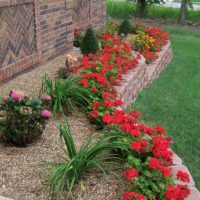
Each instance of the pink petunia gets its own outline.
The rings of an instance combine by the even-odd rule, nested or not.
[[[51,116],[51,112],[47,110],[43,110],[41,114],[42,116],[42,117],[46,118],[50,118]]]

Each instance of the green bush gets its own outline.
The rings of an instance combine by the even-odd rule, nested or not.
[[[42,134],[46,124],[47,119],[51,116],[51,112],[45,109],[46,103],[50,102],[50,97],[46,95],[46,100],[42,101],[38,99],[31,99],[30,97],[24,96],[21,92],[15,91],[11,91],[10,95],[1,99],[0,104],[0,112],[1,110],[0,119],[0,130],[1,134],[0,135],[2,139],[19,147],[24,147]]]
[[[99,43],[93,30],[91,26],[90,28],[88,28],[85,34],[81,43],[81,50],[84,55],[86,55],[90,53],[91,53],[95,54],[100,48],[99,47]]]
[[[90,92],[85,88],[79,86],[80,78],[78,77],[73,76],[66,79],[61,79],[57,78],[54,83],[46,74],[43,81],[42,91],[40,92],[45,93],[47,93],[51,98],[51,104],[53,112],[53,114],[60,113],[64,114],[64,111],[73,112],[77,111],[77,108],[80,107],[87,106],[89,102],[89,100]]]
[[[130,22],[126,19],[122,22],[122,23],[119,29],[119,33],[121,34],[122,33],[126,35],[127,35],[132,32],[132,27]]]
[[[83,174],[91,170],[96,170],[105,173],[112,167],[117,167],[121,166],[114,161],[120,159],[110,152],[113,148],[122,148],[128,145],[122,142],[117,142],[117,136],[107,136],[99,134],[91,135],[84,141],[79,151],[78,152],[68,124],[60,125],[60,134],[63,138],[65,147],[66,147],[64,151],[67,154],[64,156],[60,155],[63,162],[55,163],[48,163],[51,169],[50,184],[50,188],[53,198],[58,198],[66,189],[68,193],[68,196],[71,195],[75,184],[82,178]]]
[[[76,37],[75,35],[75,37],[73,41],[73,45],[76,47],[80,47],[83,37],[82,36],[79,32]]]

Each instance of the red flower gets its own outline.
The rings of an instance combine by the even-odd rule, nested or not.
[[[177,185],[169,185],[168,184],[167,189],[165,193],[165,196],[166,200],[183,200],[189,196],[191,192],[190,193],[190,189],[186,186],[180,185],[175,186]]]
[[[148,166],[152,169],[153,169],[157,170],[160,166],[160,161],[158,159],[154,158],[150,158]]]
[[[161,165],[160,167],[160,171],[164,174],[165,177],[169,177],[171,174],[171,173],[170,169],[166,167]]]
[[[91,90],[91,91],[95,93],[96,92],[98,92],[98,89],[96,87],[92,87]]]
[[[177,185],[177,187],[178,195],[177,200],[183,200],[188,197],[191,193],[190,189],[186,186],[182,185]]]
[[[139,112],[135,110],[131,110],[129,113],[129,115],[133,116],[131,117],[140,118],[141,117],[141,113],[139,113]]]
[[[122,106],[123,105],[123,101],[121,100],[116,100],[115,102],[115,106]]]
[[[190,181],[189,174],[180,170],[176,173],[178,174],[176,175],[178,179],[179,179],[183,182],[185,182],[189,183]]]
[[[89,117],[96,119],[97,118],[99,114],[98,111],[90,111],[89,113]]]
[[[131,144],[131,148],[134,150],[142,151],[146,151],[148,142],[144,140],[139,140],[141,141],[136,141],[135,143],[134,140]]]
[[[166,133],[165,129],[161,126],[158,126],[154,127],[154,130],[161,134],[166,134]]]
[[[137,194],[136,192],[125,192],[123,196],[123,200],[133,200],[133,198],[137,200],[145,200],[145,196],[141,194]]]
[[[81,81],[80,79],[80,84],[84,86],[86,88],[88,88],[89,87],[88,82],[88,80],[86,79],[82,79]]]
[[[133,198],[134,197],[135,197],[137,193],[135,192],[125,192],[123,196],[123,200],[132,200]]]
[[[99,102],[96,102],[92,103],[93,110],[94,109],[95,109],[101,105],[101,103]]]
[[[124,175],[125,179],[129,181],[130,180],[134,179],[134,178],[139,176],[139,174],[137,170],[133,168],[129,168],[124,171]]]
[[[167,188],[166,193],[165,191],[165,196],[166,200],[176,200],[177,198],[177,191],[176,186],[172,185],[168,185]]]
[[[75,38],[78,34],[78,29],[76,27],[74,30],[74,36]]]
[[[105,113],[102,118],[103,122],[107,123],[111,123],[113,118],[110,114],[106,113]]]

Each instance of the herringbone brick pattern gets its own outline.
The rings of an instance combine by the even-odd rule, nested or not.
[[[21,4],[13,6],[5,7],[1,7],[0,10],[0,68],[4,67],[33,54],[36,53],[36,38],[35,27],[34,10],[33,3],[28,3],[24,4]]]
[[[90,15],[90,0],[74,0],[73,3],[73,18],[74,22],[76,22],[85,21],[89,19]]]

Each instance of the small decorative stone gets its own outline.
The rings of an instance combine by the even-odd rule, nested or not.
[[[74,52],[70,52],[72,53],[67,54],[66,59],[66,65],[67,67],[71,65],[74,65],[77,61],[78,63],[79,59],[76,53]]]

